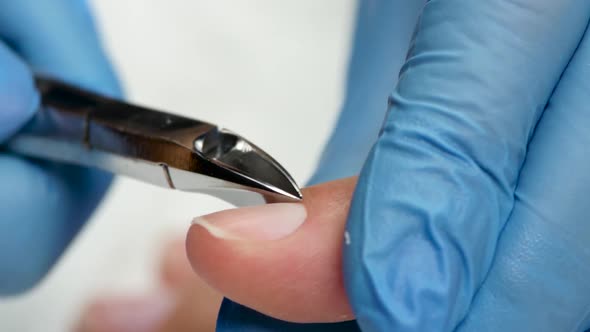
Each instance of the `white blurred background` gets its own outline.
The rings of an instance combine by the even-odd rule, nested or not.
[[[92,2],[103,38],[131,101],[144,105],[207,120],[238,132],[264,148],[288,169],[301,185],[310,176],[334,121],[341,102],[356,4],[353,0],[306,0],[194,1],[120,0],[96,0]],[[121,178],[116,182],[102,205],[57,266],[39,287],[22,297],[0,300],[0,332],[61,332],[70,330],[83,307],[96,293],[138,293],[154,287],[158,259],[163,242],[170,237],[184,235],[192,217],[228,207],[225,203],[206,196],[172,191]]]

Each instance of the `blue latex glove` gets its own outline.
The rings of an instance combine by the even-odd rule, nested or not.
[[[503,0],[477,1],[431,0],[424,9],[380,135],[362,171],[349,218],[350,245],[345,248],[345,280],[361,331],[576,331],[588,328],[590,253],[585,243],[590,232],[586,224],[590,211],[585,201],[590,187],[590,176],[585,175],[590,156],[585,151],[590,139],[586,129],[590,124],[590,113],[585,111],[589,88],[587,63],[590,56],[590,41],[582,44],[560,82],[560,78],[581,40],[590,18],[590,3],[582,0],[549,1]],[[237,327],[237,310],[226,303],[222,312],[220,330],[251,331],[295,331],[295,324],[278,325],[276,321],[261,317],[243,328]],[[352,153],[338,149],[346,144],[333,140],[326,150],[333,155]],[[357,109],[355,114],[344,115],[353,125],[361,123],[363,109]],[[328,174],[337,167],[327,158],[318,174]],[[358,327],[333,325],[335,331],[356,331]]]
[[[513,210],[498,243],[494,261],[485,281],[477,293],[466,318],[457,330],[461,332],[470,331],[582,331],[590,329],[590,284],[587,279],[590,274],[590,248],[587,243],[590,236],[590,206],[587,200],[590,194],[590,175],[586,168],[590,163],[588,148],[590,144],[590,110],[588,106],[590,87],[590,32],[587,30],[584,38],[558,85],[536,128],[526,156],[526,160],[519,177]]]
[[[120,95],[119,86],[98,39],[85,1],[71,0],[40,1],[36,0],[0,1],[0,142],[13,134],[31,118],[38,106],[39,98],[32,79],[32,72],[42,72],[82,86],[112,95]],[[25,290],[36,284],[54,263],[94,209],[110,182],[110,177],[104,173],[76,167],[29,160],[3,153],[0,156],[0,267],[0,294],[14,294]]]

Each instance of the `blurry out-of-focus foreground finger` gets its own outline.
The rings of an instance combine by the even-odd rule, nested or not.
[[[160,288],[152,293],[136,295],[128,295],[102,296],[96,299],[84,309],[76,328],[76,332],[192,332],[196,331],[205,332],[211,332],[215,331],[216,320],[222,297],[219,293],[213,290],[194,273],[186,257],[184,238],[179,238],[167,244],[163,254],[160,269]]]

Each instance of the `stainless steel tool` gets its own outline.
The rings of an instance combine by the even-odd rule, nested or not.
[[[297,184],[282,166],[261,149],[237,134],[206,122],[136,106],[102,96],[49,78],[37,78],[36,82],[41,95],[41,106],[34,118],[22,131],[7,142],[5,148],[15,153],[34,158],[41,158],[99,168],[116,174],[120,174],[164,187],[213,195],[238,206],[300,200],[302,196]]]

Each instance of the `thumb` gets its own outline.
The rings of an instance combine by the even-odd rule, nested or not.
[[[287,321],[302,322],[333,322],[353,319],[352,312],[345,294],[341,270],[341,253],[345,223],[356,178],[348,178],[304,189],[304,203],[283,203],[229,210],[197,218],[188,233],[187,244],[188,257],[194,269],[203,279],[230,299],[270,316]]]
[[[0,79],[0,141],[4,140],[13,134],[29,120],[38,106],[39,98],[33,80],[32,74],[24,62],[5,45],[0,42]]]

